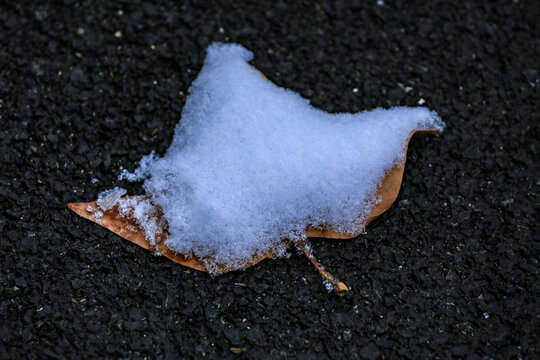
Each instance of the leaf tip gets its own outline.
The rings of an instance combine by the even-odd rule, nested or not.
[[[81,207],[81,203],[69,203],[65,206],[70,210],[78,214],[80,214]]]
[[[85,218],[88,218],[88,215],[92,213],[88,210],[88,207],[89,203],[69,203],[65,205],[68,209],[76,213],[76,214]]]

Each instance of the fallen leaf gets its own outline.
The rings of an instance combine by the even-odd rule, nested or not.
[[[145,236],[143,232],[133,219],[120,216],[117,206],[108,211],[104,211],[100,218],[96,218],[95,213],[100,210],[95,201],[87,203],[68,203],[68,208],[80,216],[104,227],[127,240],[134,243],[147,250],[158,253],[175,262],[194,269],[207,272],[207,268],[201,260],[195,256],[191,257],[186,257],[171,250],[164,244],[167,234],[166,230],[160,235],[156,246],[152,246]],[[407,140],[404,151],[405,156],[399,166],[394,166],[387,174],[378,188],[377,197],[381,200],[372,210],[364,225],[366,226],[384,212],[388,210],[398,195],[402,180],[406,158],[408,144],[413,135],[418,134],[424,135],[437,133],[437,130],[423,130],[412,133]],[[336,239],[351,239],[361,234],[342,234],[330,229],[323,229],[307,229],[306,233],[308,237],[318,237]],[[327,272],[318,264],[313,256],[308,254],[305,249],[299,248],[314,264],[319,272],[333,285],[336,292],[341,295],[347,292],[346,286]],[[248,268],[267,258],[274,258],[275,254],[270,251],[265,254],[256,258],[241,269]],[[222,273],[237,270],[239,268],[230,268],[220,265],[217,272]],[[156,214],[158,221],[162,219],[162,214],[158,212]]]
[[[98,224],[106,228],[127,240],[136,244],[145,249],[162,255],[175,262],[200,271],[208,271],[203,260],[195,256],[188,257],[170,250],[165,244],[168,234],[163,215],[157,209],[154,217],[158,225],[164,227],[156,239],[155,245],[151,244],[145,236],[144,232],[138,225],[135,220],[128,215],[120,215],[117,205],[104,212],[94,201],[87,203],[68,203],[68,208],[80,216]],[[408,143],[414,134],[434,134],[439,131],[430,128],[410,133],[404,145],[403,158],[399,164],[388,170],[383,180],[378,187],[374,199],[378,200],[366,219],[360,232],[348,234],[338,232],[330,227],[306,228],[306,237],[318,237],[336,239],[349,239],[359,236],[364,227],[384,212],[388,210],[398,195],[402,180],[406,158]],[[307,243],[301,242],[295,242],[296,246],[313,264],[325,279],[331,284],[338,295],[344,295],[348,290],[346,285],[324,270],[323,266],[315,259]],[[217,264],[217,270],[212,269],[213,272],[222,273],[251,267],[266,258],[272,258],[276,256],[272,251],[268,251],[262,255],[254,257],[252,261],[239,268],[229,267],[222,264]],[[286,246],[290,246],[290,241],[282,240]],[[261,72],[261,77],[266,78]]]

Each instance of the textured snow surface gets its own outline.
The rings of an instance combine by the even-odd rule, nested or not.
[[[265,79],[247,63],[254,55],[241,46],[232,44],[215,44],[209,47],[203,68],[192,86],[172,143],[166,154],[161,158],[152,154],[142,159],[139,168],[133,173],[121,175],[131,181],[144,180],[144,187],[153,204],[162,209],[170,234],[166,242],[167,247],[188,256],[195,255],[201,258],[212,271],[218,263],[233,268],[242,267],[255,256],[270,250],[283,255],[282,239],[304,239],[306,227],[329,227],[341,232],[355,234],[362,230],[364,222],[375,202],[376,189],[387,171],[402,160],[405,142],[412,131],[422,129],[441,129],[444,125],[436,113],[424,108],[407,108],[379,109],[353,114],[329,114],[310,106],[308,101],[292,91],[278,87]],[[154,240],[157,227],[145,225],[144,220],[149,211],[147,202],[140,218],[148,238]],[[131,202],[131,212],[138,207]]]

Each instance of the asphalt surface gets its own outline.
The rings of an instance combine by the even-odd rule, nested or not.
[[[206,1],[62,1],[48,2],[8,0],[0,3],[0,359],[43,358],[184,358],[307,359],[401,358],[538,359],[539,341],[539,145],[539,3],[532,1],[431,1],[415,4],[399,1],[276,2]],[[238,42],[256,53],[253,64],[277,84],[297,91],[321,109],[332,112],[352,112],[379,107],[423,104],[439,113],[448,126],[442,135],[412,140],[400,196],[392,208],[368,227],[366,234],[349,241],[314,240],[313,245],[319,260],[352,289],[342,298],[326,292],[320,276],[305,258],[293,250],[289,259],[267,260],[248,270],[212,277],[157,257],[65,209],[66,202],[94,201],[100,191],[122,185],[132,194],[141,194],[140,185],[116,181],[121,168],[134,169],[139,159],[154,150],[162,155],[169,145],[189,88],[202,65],[205,48],[214,41]],[[238,356],[231,347],[246,351]]]

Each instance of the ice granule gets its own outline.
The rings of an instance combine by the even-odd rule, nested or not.
[[[328,280],[324,279],[323,282],[323,284],[328,292],[329,293],[333,291],[333,286]]]
[[[101,224],[102,222],[103,212],[100,210],[96,210],[93,214],[94,218],[96,222],[96,223]]]
[[[239,269],[257,256],[272,250],[280,255],[286,252],[281,239],[299,240],[305,237],[306,227],[328,227],[340,232],[354,234],[361,232],[368,214],[375,204],[374,195],[386,172],[403,160],[405,142],[412,131],[426,128],[442,129],[444,125],[436,113],[424,108],[409,108],[377,109],[354,114],[329,114],[310,106],[309,101],[266,80],[248,64],[254,55],[241,46],[232,44],[215,44],[209,47],[203,68],[193,84],[171,145],[163,158],[152,154],[143,158],[138,169],[131,173],[125,172],[120,176],[130,181],[144,180],[144,188],[150,200],[134,203],[119,203],[123,212],[135,214],[147,237],[153,242],[162,229],[153,215],[154,205],[161,210],[168,226],[169,235],[165,243],[169,248],[186,256],[197,255],[211,271],[219,264]],[[102,206],[109,207],[121,192],[116,188],[101,200]]]
[[[151,201],[151,200],[143,196],[135,196],[133,197],[129,197],[123,198],[118,201],[118,211],[120,215],[125,218],[130,218],[134,220],[144,233],[146,238],[152,246],[156,246],[158,241],[158,237],[164,232],[165,226],[162,219],[158,216],[157,209]]]
[[[114,189],[107,190],[100,193],[96,202],[101,210],[106,211],[111,209],[117,205],[118,201],[122,196],[126,194],[127,191],[124,189],[119,187],[115,187]]]
[[[102,222],[103,211],[100,210],[99,206],[96,206],[92,204],[89,204],[86,209],[88,211],[86,212],[92,213],[93,216],[95,220],[98,224],[101,224]]]

